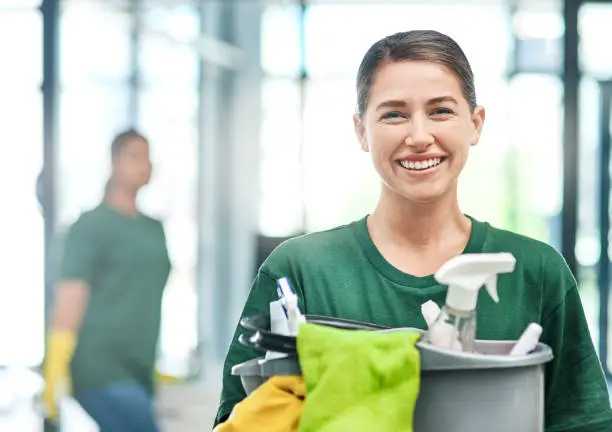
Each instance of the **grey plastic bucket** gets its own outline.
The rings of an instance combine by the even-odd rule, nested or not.
[[[414,416],[413,432],[544,432],[544,365],[553,358],[552,350],[547,345],[539,343],[532,354],[513,358],[507,355],[514,345],[515,341],[476,341],[476,349],[480,354],[455,353],[443,350],[422,342],[417,342],[421,360],[421,383]],[[247,395],[273,375],[301,375],[299,363],[296,356],[273,359],[257,358],[232,367],[232,374],[239,376]],[[417,329],[396,329],[387,331],[407,330],[424,333]]]

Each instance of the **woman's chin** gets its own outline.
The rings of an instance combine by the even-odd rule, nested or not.
[[[404,188],[400,191],[397,191],[396,195],[407,202],[418,204],[434,204],[442,200],[442,199],[446,194],[442,191],[430,187],[424,188],[414,187],[416,188],[411,187],[409,188]]]

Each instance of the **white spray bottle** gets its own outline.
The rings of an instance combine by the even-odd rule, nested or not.
[[[514,269],[516,260],[511,253],[481,253],[479,254],[463,254],[449,260],[435,273],[435,279],[440,283],[448,286],[446,301],[434,323],[429,328],[425,341],[441,348],[457,351],[474,352],[474,345],[476,334],[476,308],[479,292],[484,284],[493,301],[499,302],[497,291],[497,275],[503,273],[511,273]]]
[[[298,305],[298,297],[292,288],[288,278],[287,277],[283,277],[277,280],[277,289],[281,303],[286,315],[289,335],[296,336],[298,335],[300,325],[306,322],[305,316],[301,312]]]

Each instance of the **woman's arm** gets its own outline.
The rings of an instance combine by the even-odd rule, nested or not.
[[[262,353],[241,344],[238,340],[243,331],[237,326],[224,363],[223,374],[223,384],[219,407],[215,421],[215,426],[226,421],[235,406],[245,398],[246,394],[239,377],[231,375],[231,369],[235,365],[263,355]],[[275,253],[276,271],[270,270],[269,259],[260,269],[252,285],[242,313],[240,318],[261,314],[269,314],[269,303],[278,300],[277,285],[276,280],[280,275],[289,277],[298,296],[300,307],[304,311],[303,294],[293,274],[289,271],[284,272],[279,270],[278,262],[284,263],[284,255]],[[290,268],[281,263],[280,267]]]
[[[546,365],[546,431],[583,432],[601,432],[612,431],[612,414],[606,381],[590,335],[586,319],[575,280],[560,256],[557,263],[549,263],[545,272],[542,317],[543,334],[541,339],[553,349],[554,359]]]

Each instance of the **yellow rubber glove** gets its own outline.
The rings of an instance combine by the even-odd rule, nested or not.
[[[174,384],[182,381],[182,379],[178,377],[166,374],[163,373],[156,369],[155,374],[155,380],[160,384]]]
[[[72,332],[64,331],[52,331],[47,341],[47,352],[44,367],[43,374],[45,382],[45,388],[43,394],[43,400],[49,411],[49,418],[54,421],[57,421],[58,415],[58,408],[56,402],[61,395],[70,394],[71,388],[71,384],[69,372],[71,359],[73,355],[76,344],[76,337]]]
[[[246,398],[235,406],[227,421],[217,426],[213,432],[297,432],[306,393],[305,383],[301,376],[274,376],[269,379]]]

